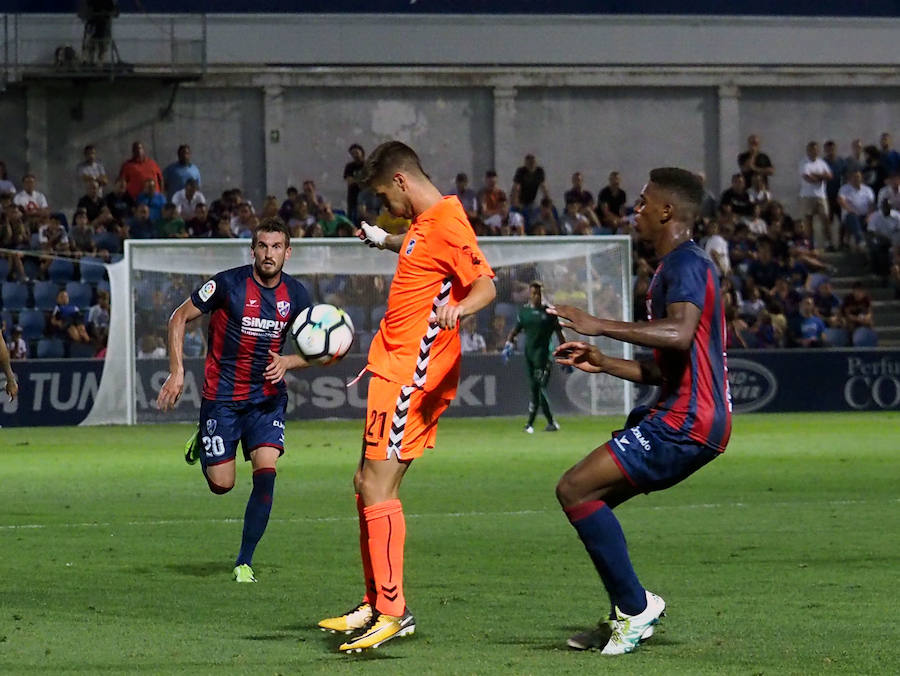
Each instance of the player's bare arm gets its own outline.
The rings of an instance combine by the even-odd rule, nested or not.
[[[685,350],[689,348],[700,320],[701,309],[691,302],[677,302],[667,306],[667,317],[649,322],[626,322],[599,318],[573,306],[560,305],[547,309],[551,313],[560,317],[560,323],[563,328],[570,328],[583,335],[604,336],[633,344],[652,348]]]
[[[186,324],[202,315],[201,310],[196,307],[189,297],[172,314],[168,323],[169,375],[160,390],[157,400],[157,406],[159,410],[166,411],[174,408],[183,391],[184,383],[183,348]]]
[[[571,366],[589,373],[605,373],[623,379],[642,384],[655,385],[661,384],[662,376],[658,364],[653,360],[628,360],[610,357],[591,344],[579,341],[563,342],[554,352],[557,363],[566,366]]]
[[[282,380],[288,370],[310,367],[310,365],[303,357],[298,354],[281,355],[271,350],[268,353],[272,361],[268,364],[263,374],[265,379],[275,385]]]
[[[11,367],[11,358],[8,349],[4,340],[0,336],[0,368],[2,368],[6,377],[6,382],[5,389],[11,401],[17,396],[18,390],[18,385],[16,377]]]
[[[473,282],[466,297],[456,305],[448,304],[442,306],[437,309],[435,321],[442,329],[454,328],[460,319],[469,315],[474,314],[491,303],[496,296],[496,290],[493,280],[486,276],[480,276]]]

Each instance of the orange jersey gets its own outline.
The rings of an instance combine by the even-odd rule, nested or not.
[[[388,380],[434,392],[445,399],[453,399],[459,379],[460,345],[458,328],[443,331],[430,322],[437,307],[447,303],[457,304],[467,295],[470,285],[480,276],[494,277],[494,273],[478,246],[475,234],[457,197],[450,195],[422,213],[413,221],[400,249],[397,266],[390,288],[386,311],[368,354],[368,370]]]

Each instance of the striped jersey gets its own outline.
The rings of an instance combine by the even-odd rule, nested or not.
[[[268,351],[281,353],[291,322],[304,309],[310,305],[309,293],[300,282],[282,272],[280,283],[274,288],[263,287],[253,277],[253,265],[247,265],[220,272],[192,293],[191,300],[198,309],[205,313],[211,313],[208,334],[208,346],[202,395],[204,399],[219,401],[246,401],[257,402],[286,392],[285,381],[273,384],[264,379],[263,372],[271,360]]]
[[[457,197],[448,196],[420,214],[412,223],[400,248],[397,266],[390,288],[386,312],[369,349],[367,370],[391,381],[437,393],[441,398],[452,399],[455,395],[459,377],[460,357],[459,329],[442,330],[431,322],[438,307],[447,303],[457,304],[466,296],[472,283],[480,276],[494,277],[494,273],[478,246],[475,234]]]
[[[716,267],[706,252],[692,241],[686,241],[661,259],[649,286],[646,300],[648,321],[665,318],[667,306],[677,302],[689,302],[701,309],[701,317],[689,350],[654,349],[654,358],[661,370],[663,382],[659,398],[650,414],[660,416],[665,423],[696,441],[720,451],[725,449],[730,435],[732,406],[727,378],[727,361],[725,351],[725,320]]]

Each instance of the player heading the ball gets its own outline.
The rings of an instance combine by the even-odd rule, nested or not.
[[[190,465],[200,459],[202,471],[212,493],[225,494],[234,487],[237,444],[241,443],[244,460],[252,463],[253,485],[245,513],[241,545],[232,574],[236,582],[256,582],[251,566],[253,553],[266,528],[272,506],[277,460],[284,451],[285,412],[287,397],[284,377],[287,370],[309,366],[308,362],[298,354],[281,355],[291,322],[310,305],[310,296],[302,284],[282,271],[291,254],[290,231],[280,219],[270,218],[260,222],[251,239],[252,264],[223,271],[208,280],[174,311],[168,323],[168,335],[170,372],[159,393],[156,405],[162,412],[174,408],[184,389],[183,347],[186,324],[209,312],[208,348],[198,430],[187,441],[184,458]]]
[[[360,463],[354,476],[365,592],[362,602],[342,615],[324,619],[318,624],[323,630],[356,634],[339,647],[341,651],[352,652],[375,648],[391,638],[413,634],[416,622],[407,607],[403,587],[405,520],[398,493],[401,480],[412,461],[434,446],[438,420],[456,394],[460,364],[459,320],[487,306],[496,297],[492,271],[479,247],[463,207],[456,196],[444,197],[427,177],[414,150],[399,141],[380,144],[364,163],[362,182],[383,201],[393,215],[413,220],[405,235],[393,235],[363,222],[359,236],[367,245],[399,253],[383,319],[369,349],[367,371],[371,373]]]

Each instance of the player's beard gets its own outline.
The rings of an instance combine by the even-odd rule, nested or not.
[[[275,268],[273,272],[268,272],[262,267],[262,263],[258,262],[255,263],[255,269],[257,274],[261,280],[268,281],[277,277],[281,272],[283,268],[283,263],[279,265],[273,261]]]

